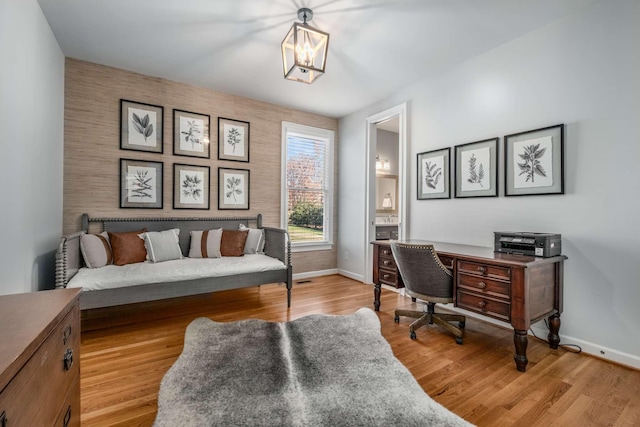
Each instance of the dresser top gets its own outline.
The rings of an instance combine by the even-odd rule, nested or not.
[[[54,290],[0,296],[0,391],[4,388],[60,321],[66,316],[78,299],[82,289],[58,289]]]

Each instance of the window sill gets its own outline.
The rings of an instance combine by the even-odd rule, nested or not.
[[[292,244],[291,249],[291,253],[302,252],[315,251],[330,250],[333,248],[333,244],[329,243],[303,243],[299,244]]]

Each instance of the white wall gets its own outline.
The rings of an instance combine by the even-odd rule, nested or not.
[[[638,184],[640,153],[640,2],[636,0],[603,0],[585,9],[459,65],[437,78],[408,87],[393,97],[342,119],[340,125],[340,159],[348,159],[340,168],[339,230],[349,229],[349,233],[340,233],[339,269],[355,276],[364,275],[364,202],[365,118],[400,102],[408,102],[410,183],[408,237],[491,246],[494,230],[557,232],[562,234],[563,252],[569,259],[565,263],[564,309],[561,331],[562,342],[578,343],[588,352],[634,366],[640,367],[640,205],[640,188]],[[420,152],[500,136],[500,171],[502,175],[503,135],[558,124],[565,123],[566,195],[504,198],[503,177],[499,180],[501,198],[416,201],[416,174],[415,155]]]
[[[54,286],[54,254],[62,229],[63,136],[64,90],[64,56],[36,0],[0,0],[0,56],[2,63],[0,70],[0,184],[0,232],[2,243],[0,247],[0,294],[23,293]]]

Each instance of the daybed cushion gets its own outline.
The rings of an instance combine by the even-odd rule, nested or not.
[[[143,229],[138,231],[114,233],[110,232],[108,233],[111,246],[113,252],[114,264],[120,266],[129,264],[142,262],[146,260],[147,254],[144,244],[144,242],[138,235],[147,231]]]
[[[144,242],[148,257],[151,262],[159,262],[184,258],[179,244],[179,236],[180,230],[178,228],[157,232],[146,232],[139,235],[139,236]]]
[[[228,280],[233,280],[233,276],[248,273],[285,270],[286,266],[282,261],[263,254],[256,254],[239,257],[229,257],[210,259],[186,258],[158,263],[143,262],[122,266],[110,265],[97,269],[81,268],[75,276],[69,281],[67,288],[74,288],[81,287],[85,290],[98,290],[154,283],[183,281],[213,277],[230,276]]]
[[[113,263],[113,257],[111,247],[109,241],[109,237],[107,232],[103,232],[99,234],[82,234],[80,238],[80,249],[84,259],[85,265],[89,268],[99,268]]]
[[[200,231],[190,231],[190,243],[189,258],[217,258],[221,257],[220,249],[222,234],[222,228],[217,229]]]
[[[240,224],[239,230],[243,231],[247,229],[248,233],[244,249],[244,254],[248,254],[263,253],[264,249],[265,242],[264,231],[263,229],[247,228],[244,224]]]
[[[240,257],[244,255],[244,249],[248,234],[248,230],[241,231],[227,230],[223,230],[222,235],[220,249],[222,257]]]

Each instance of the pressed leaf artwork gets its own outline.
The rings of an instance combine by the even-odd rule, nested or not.
[[[441,193],[445,191],[444,184],[444,156],[438,156],[422,160],[421,174],[422,184],[422,194],[437,193]]]
[[[518,168],[514,168],[514,188],[521,188],[544,187],[553,185],[552,168],[552,136],[523,141],[514,143],[514,163]]]
[[[194,119],[190,119],[187,117],[180,117],[181,141],[180,148],[184,150],[203,152],[204,150],[204,142],[202,133],[204,128],[204,123],[202,120]]]
[[[152,168],[136,166],[129,166],[127,170],[127,192],[128,200],[132,202],[152,203],[156,203],[156,169]]]
[[[461,191],[475,191],[491,189],[491,152],[489,147],[462,151],[460,164],[461,174],[461,180],[460,187]]]
[[[225,188],[226,186],[225,197],[227,199],[233,199],[233,203],[236,204],[238,203],[238,197],[242,196],[243,191],[242,190],[242,185],[240,177],[231,177],[226,179],[226,183]]]
[[[224,127],[225,132],[224,135],[225,144],[223,153],[236,156],[244,156],[244,128],[236,126],[225,124]]]
[[[156,120],[156,112],[144,110],[130,107],[129,110],[129,135],[128,142],[133,145],[154,146],[156,142],[154,124]]]
[[[191,204],[197,203],[198,204],[204,203],[204,172],[195,171],[181,170],[180,173],[180,203]]]

